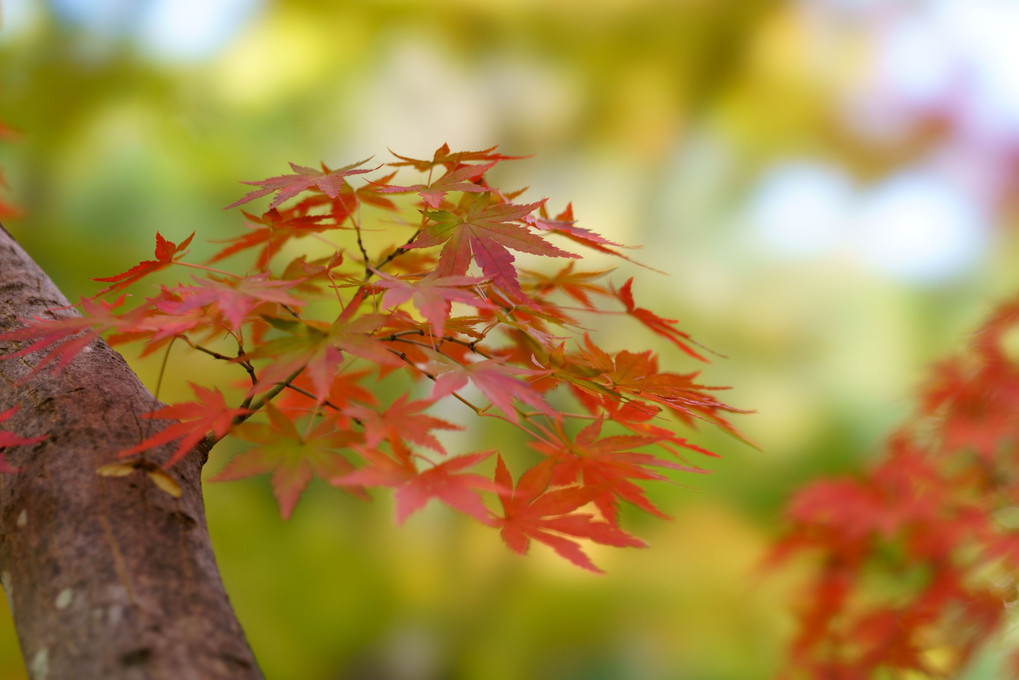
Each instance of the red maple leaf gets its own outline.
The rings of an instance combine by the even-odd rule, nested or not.
[[[498,360],[493,359],[470,363],[446,362],[430,364],[429,368],[435,377],[431,398],[435,400],[459,390],[470,381],[500,410],[513,422],[519,422],[519,417],[513,402],[515,398],[545,413],[554,414],[553,410],[538,391],[516,376],[536,374],[539,372],[505,365]]]
[[[645,308],[636,308],[631,290],[633,279],[631,276],[617,293],[618,299],[625,305],[627,313],[635,318],[652,331],[668,340],[673,344],[692,357],[705,362],[709,361],[691,348],[690,344],[696,344],[689,335],[675,328],[677,320],[661,318]]]
[[[524,221],[539,230],[559,234],[575,242],[598,251],[625,259],[634,262],[630,258],[615,250],[611,247],[623,247],[622,245],[609,240],[590,230],[575,225],[576,220],[573,215],[572,204],[568,204],[564,211],[553,219],[548,217],[546,209],[542,204],[538,217],[531,215],[527,216]]]
[[[319,403],[325,400],[330,391],[332,382],[346,354],[361,358],[378,365],[402,366],[404,362],[372,335],[383,324],[387,317],[374,314],[354,315],[360,303],[352,300],[344,312],[331,325],[311,320],[300,322],[272,318],[269,323],[286,334],[281,337],[268,340],[247,355],[247,359],[256,360],[263,359],[269,362],[260,370],[258,384],[252,388],[254,392],[262,391],[286,380],[302,370],[308,374],[313,387],[312,391]]]
[[[337,429],[335,421],[323,419],[306,433],[300,433],[291,416],[269,403],[264,407],[268,423],[245,422],[233,429],[232,435],[257,445],[235,456],[211,481],[235,480],[259,474],[272,473],[271,484],[284,520],[289,519],[297,502],[313,476],[328,480],[351,472],[355,467],[338,451],[363,440],[357,432]]]
[[[411,299],[430,326],[434,337],[439,338],[443,336],[444,325],[450,314],[452,301],[470,305],[476,308],[491,308],[495,306],[475,292],[465,289],[487,281],[487,279],[461,276],[442,276],[433,271],[424,276],[416,277],[396,277],[380,272],[375,272],[381,279],[373,285],[386,290],[382,302],[385,307],[396,307]]]
[[[453,168],[470,161],[489,161],[493,162],[526,158],[526,156],[509,156],[493,153],[497,146],[493,146],[479,151],[469,151],[451,152],[448,144],[444,144],[435,151],[431,160],[416,159],[399,155],[391,151],[395,157],[399,158],[404,162],[396,162],[388,164],[392,167],[411,166],[420,171],[426,172],[437,166],[441,165],[447,168]]]
[[[424,211],[429,223],[406,248],[422,248],[443,245],[435,272],[444,276],[465,274],[473,258],[493,283],[515,299],[525,298],[519,286],[512,250],[545,256],[575,258],[580,256],[560,250],[529,230],[527,226],[515,222],[532,212],[541,202],[523,205],[492,202],[487,195],[481,195],[468,205],[464,214],[447,211]]]
[[[96,292],[97,296],[120,290],[150,274],[165,268],[177,261],[187,253],[187,248],[194,236],[194,232],[178,245],[164,238],[158,231],[156,237],[156,244],[154,254],[156,259],[143,261],[126,271],[113,276],[91,279],[100,282],[106,282],[114,284]]]
[[[18,471],[18,468],[13,467],[7,462],[4,449],[11,447],[36,443],[44,440],[48,437],[43,436],[28,438],[21,437],[9,431],[4,430],[0,430],[0,473],[14,473]],[[12,408],[0,413],[0,423],[10,419],[19,408],[16,406]]]
[[[540,462],[522,475],[514,488],[511,475],[500,454],[497,460],[495,478],[503,511],[492,523],[499,528],[503,539],[509,548],[522,555],[527,552],[532,539],[550,546],[557,553],[577,566],[598,573],[602,573],[585,554],[575,539],[580,538],[603,544],[617,546],[646,547],[645,543],[609,523],[597,520],[590,514],[576,512],[580,508],[595,499],[604,488],[575,486],[549,490],[554,462],[550,459]]]
[[[448,505],[485,523],[490,524],[490,513],[483,503],[478,491],[493,491],[497,488],[489,478],[476,474],[467,474],[462,471],[474,466],[491,456],[495,451],[486,451],[456,456],[419,472],[413,454],[401,444],[394,442],[394,456],[389,456],[375,449],[358,448],[367,465],[350,474],[334,478],[331,482],[338,486],[382,486],[395,487],[396,521],[399,525],[414,512],[420,509],[432,498],[437,498]]]
[[[182,300],[173,289],[162,286],[158,295],[147,299],[145,304],[130,311],[131,321],[120,326],[106,338],[108,343],[113,346],[131,342],[144,342],[139,356],[147,356],[167,344],[175,338],[187,336],[190,342],[202,342],[209,338],[222,335],[222,325],[209,323],[213,317],[199,307],[183,310],[180,306]]]
[[[179,460],[210,433],[218,440],[225,436],[233,424],[236,417],[248,413],[248,409],[228,407],[223,394],[217,389],[208,389],[194,383],[189,383],[198,400],[165,406],[142,415],[146,418],[160,420],[177,420],[135,446],[119,452],[119,457],[125,457],[180,439],[176,450],[163,467],[169,467]]]
[[[51,363],[54,374],[68,365],[74,358],[105,331],[130,328],[137,323],[138,314],[134,311],[119,317],[112,312],[124,303],[124,295],[112,302],[88,298],[81,298],[82,316],[65,317],[54,319],[35,317],[23,327],[0,333],[0,341],[26,341],[30,344],[18,351],[2,355],[6,359],[19,357],[42,351],[42,356],[26,379]]]
[[[601,437],[602,417],[583,428],[574,438],[560,428],[551,433],[555,438],[554,442],[534,441],[532,447],[553,459],[556,464],[550,482],[555,485],[569,485],[580,481],[587,487],[601,487],[605,490],[592,500],[608,522],[615,524],[617,520],[618,510],[616,499],[625,500],[648,512],[664,518],[668,517],[650,502],[641,488],[629,480],[665,480],[667,476],[647,469],[655,467],[691,472],[700,471],[695,468],[632,450],[657,444],[662,440],[662,436],[646,435],[621,435]]]
[[[659,371],[657,360],[650,350],[638,353],[624,350],[612,355],[601,349],[585,335],[585,344],[580,353],[582,361],[574,364],[575,377],[570,378],[570,384],[586,404],[617,404],[627,398],[650,402],[666,407],[689,423],[693,417],[706,419],[740,437],[738,433],[718,412],[742,412],[708,395],[707,390],[725,389],[704,386],[693,381],[699,373],[676,374]],[[595,401],[586,400],[585,395],[595,396]]]
[[[282,213],[273,207],[258,217],[242,210],[245,220],[245,226],[251,231],[238,237],[220,242],[229,244],[216,253],[209,261],[211,263],[219,261],[244,250],[261,246],[256,263],[256,269],[265,270],[273,256],[281,251],[286,243],[292,239],[327,230],[334,227],[318,215],[306,216],[295,215],[289,211]]]
[[[377,404],[376,395],[368,388],[361,384],[362,379],[376,372],[373,369],[354,370],[341,371],[333,377],[325,400],[334,408],[341,409],[350,404],[357,403],[371,405]],[[308,410],[310,405],[317,403],[314,394],[315,387],[307,373],[303,373],[290,383],[299,390],[288,390],[273,400],[286,410],[289,406],[299,410]]]
[[[495,165],[496,160],[482,165],[463,165],[455,169],[450,169],[439,178],[427,184],[418,184],[407,186],[385,185],[378,188],[380,193],[393,193],[411,191],[417,191],[426,205],[434,209],[438,209],[447,193],[453,191],[473,193],[484,193],[492,190],[480,182],[486,172]]]
[[[391,212],[399,212],[400,208],[389,198],[383,195],[381,188],[388,186],[390,181],[398,173],[394,172],[377,179],[369,179],[366,184],[355,188],[348,184],[343,185],[335,197],[330,197],[324,194],[311,194],[302,198],[295,208],[303,212],[309,211],[320,206],[328,208],[326,214],[321,216],[330,218],[330,228],[336,228],[355,215],[362,205],[369,205]]]
[[[407,401],[409,397],[405,394],[398,397],[385,411],[380,412],[359,404],[343,409],[343,414],[357,420],[365,429],[364,442],[367,447],[375,448],[384,440],[392,441],[399,439],[427,447],[442,454],[446,453],[439,441],[431,434],[431,430],[463,430],[463,427],[421,412],[434,403],[426,400]]]
[[[235,330],[240,328],[249,314],[269,303],[270,309],[282,305],[298,308],[304,305],[304,301],[294,297],[286,291],[302,282],[298,280],[270,280],[268,272],[240,278],[194,278],[197,285],[191,286],[180,285],[172,291],[180,301],[165,304],[160,308],[164,312],[175,315],[199,309],[205,310],[206,323],[214,323],[218,320],[226,321],[227,327]]]
[[[591,311],[598,311],[588,295],[593,294],[609,297],[613,295],[608,287],[593,283],[613,270],[583,271],[574,271],[576,260],[572,260],[564,267],[554,274],[522,269],[531,279],[527,288],[529,292],[532,288],[537,295],[545,296],[555,291],[561,291],[583,305]]]
[[[224,209],[229,209],[271,193],[277,194],[268,207],[272,209],[278,205],[304,191],[315,188],[331,198],[335,198],[346,183],[345,177],[374,171],[379,168],[359,168],[370,159],[365,159],[332,171],[323,162],[321,170],[290,163],[294,174],[282,175],[256,181],[243,181],[242,183],[262,187],[250,192],[240,199]]]

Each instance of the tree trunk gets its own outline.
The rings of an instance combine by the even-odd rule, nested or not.
[[[208,450],[196,450],[167,471],[182,487],[179,499],[155,485],[143,468],[121,477],[98,476],[97,469],[116,460],[116,453],[141,441],[146,431],[159,424],[139,417],[159,405],[116,352],[100,339],[57,374],[47,369],[26,379],[34,365],[33,356],[0,361],[0,413],[14,406],[22,407],[5,425],[22,437],[48,435],[45,441],[7,451],[9,462],[21,471],[0,476],[0,579],[10,605],[29,675],[34,680],[136,679],[183,680],[248,679],[262,676],[226,596],[216,565],[205,520],[200,475]],[[64,296],[0,225],[0,333],[20,326],[19,320],[38,315],[77,315]],[[148,460],[158,464],[169,456],[172,446],[150,454]],[[14,344],[0,344],[0,355],[18,349]]]

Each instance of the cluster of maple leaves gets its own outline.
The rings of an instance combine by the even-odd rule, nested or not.
[[[505,193],[487,183],[486,172],[509,158],[494,151],[452,152],[444,145],[429,160],[399,157],[380,174],[365,161],[337,169],[291,166],[292,173],[248,183],[257,187],[229,208],[272,195],[265,213],[243,213],[247,230],[201,264],[186,259],[193,234],[177,244],[157,233],[154,257],[120,274],[96,280],[108,285],[79,303],[83,317],[34,319],[0,338],[19,345],[7,358],[33,354],[38,369],[60,370],[101,335],[114,345],[134,343],[144,356],[178,344],[234,366],[246,385],[234,401],[214,385],[192,383],[194,400],[162,407],[147,415],[163,427],[120,454],[125,463],[106,467],[102,474],[125,474],[131,461],[144,463],[154,447],[176,444],[164,467],[171,466],[197,447],[231,435],[251,445],[228,462],[216,479],[226,480],[268,473],[283,516],[289,517],[312,476],[361,496],[370,487],[393,487],[398,523],[434,498],[500,531],[509,548],[524,554],[535,540],[584,569],[598,570],[582,549],[581,540],[616,546],[644,545],[618,525],[621,501],[660,515],[638,483],[665,478],[668,470],[697,470],[682,455],[684,449],[707,453],[676,433],[676,422],[707,421],[733,432],[725,414],[735,411],[697,382],[697,374],[663,372],[651,351],[606,351],[585,330],[585,315],[617,314],[663,337],[692,358],[706,360],[697,346],[670,321],[635,303],[632,278],[618,287],[607,281],[608,271],[582,271],[571,248],[627,259],[618,245],[576,224],[570,208],[551,218],[543,202],[515,203],[520,192]],[[527,462],[527,456],[505,450],[447,453],[438,433],[464,428],[428,412],[441,401],[446,412],[497,418],[523,431],[537,462],[514,479],[506,460]],[[156,286],[142,303],[125,305],[126,291],[153,273],[173,267],[190,269],[190,282]],[[381,403],[374,381],[401,373],[407,391],[389,403]],[[549,259],[558,266],[542,272],[518,267],[515,252]],[[216,268],[226,259],[243,262],[237,274]],[[396,234],[395,241],[379,246],[379,234]],[[395,183],[400,173],[414,175],[411,183]],[[20,443],[8,433],[0,446]]]
[[[430,160],[398,157],[387,174],[372,178],[365,161],[338,169],[292,166],[293,173],[263,180],[232,207],[273,195],[264,214],[244,214],[247,232],[229,241],[205,264],[185,260],[193,235],[176,244],[157,234],[154,258],[102,281],[107,287],[79,302],[83,317],[37,318],[0,338],[21,348],[5,357],[34,355],[37,368],[59,371],[102,335],[112,344],[137,343],[143,356],[179,344],[235,367],[246,382],[234,404],[217,386],[192,383],[195,400],[163,407],[147,414],[162,426],[101,474],[144,468],[163,490],[176,492],[170,477],[145,457],[157,446],[175,445],[164,467],[229,435],[251,444],[217,475],[221,481],[268,473],[283,516],[289,517],[312,476],[363,497],[370,487],[393,487],[398,523],[434,498],[498,530],[509,548],[524,554],[538,540],[581,568],[598,571],[581,547],[584,541],[616,546],[644,545],[618,525],[621,501],[660,516],[639,482],[665,479],[667,470],[696,471],[682,451],[708,453],[675,433],[674,422],[708,421],[735,433],[725,416],[733,411],[690,374],[662,372],[652,351],[606,351],[585,330],[583,317],[616,313],[665,338],[692,358],[706,361],[698,346],[669,320],[635,304],[632,278],[617,287],[607,281],[609,270],[581,271],[569,246],[627,259],[618,245],[576,224],[570,207],[550,218],[544,201],[521,204],[486,181],[486,172],[509,157],[487,150],[455,153],[443,145]],[[857,477],[817,481],[799,492],[788,506],[790,529],[771,554],[775,563],[798,556],[812,560],[812,575],[798,608],[800,627],[782,677],[851,680],[910,672],[945,678],[962,669],[987,639],[1004,628],[1019,591],[1019,306],[1019,300],[998,308],[962,356],[938,365],[921,396],[920,415],[892,436],[880,462]],[[525,433],[535,462],[515,479],[505,459],[518,464],[527,457],[503,449],[448,454],[437,433],[464,428],[427,412],[441,402],[477,416],[500,419]],[[191,268],[191,282],[158,286],[141,304],[127,305],[125,291],[152,273],[172,267]],[[383,405],[375,381],[398,373],[405,379],[405,393]],[[16,472],[3,457],[4,448],[37,443],[0,428],[0,473]],[[546,272],[517,267],[515,252],[554,259],[560,265]],[[220,260],[246,258],[243,275],[216,269]],[[396,243],[377,246],[379,232],[399,234]],[[394,184],[399,172],[415,173],[418,183]],[[0,201],[0,216],[16,214],[16,208]]]
[[[771,555],[775,562],[808,555],[814,565],[809,587],[803,590],[798,612],[800,631],[792,645],[783,677],[846,680],[883,677],[909,677],[910,670],[926,677],[954,677],[981,648],[1009,626],[1009,610],[1019,599],[1019,385],[1019,300],[1001,306],[974,336],[966,353],[936,365],[920,396],[919,416],[893,435],[878,463],[856,478],[820,480],[799,491],[788,507],[790,530]],[[1019,678],[1019,653],[1002,672]]]

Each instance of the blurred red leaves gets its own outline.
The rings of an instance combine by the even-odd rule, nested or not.
[[[1014,341],[1019,331],[1019,300],[1000,306],[974,337],[965,354],[935,366],[920,395],[918,416],[890,438],[882,459],[857,477],[816,481],[798,492],[788,507],[789,530],[772,553],[772,562],[809,555],[815,566],[798,607],[799,628],[782,678],[872,678],[883,672],[919,672],[931,677],[950,677],[962,670],[980,648],[1004,629],[1007,609],[1019,596],[1019,527],[1008,515],[1019,503],[1019,359]]]

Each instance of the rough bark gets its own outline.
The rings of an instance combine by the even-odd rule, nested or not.
[[[59,374],[46,370],[26,379],[33,366],[32,356],[0,361],[0,413],[15,405],[22,407],[6,425],[22,436],[49,435],[45,442],[8,451],[9,462],[21,470],[16,474],[0,475],[0,579],[9,601],[30,678],[37,680],[129,679],[208,680],[262,677],[223,588],[213,554],[205,520],[200,475],[208,451],[195,451],[168,471],[184,490],[179,499],[159,489],[141,469],[124,477],[97,476],[96,469],[115,460],[117,452],[138,443],[153,423],[139,417],[157,404],[119,355],[99,340]],[[6,231],[0,226],[0,332],[19,326],[19,320],[36,315],[71,315],[67,300]],[[158,464],[168,454],[164,450],[149,458]],[[0,344],[0,354],[16,348]]]

